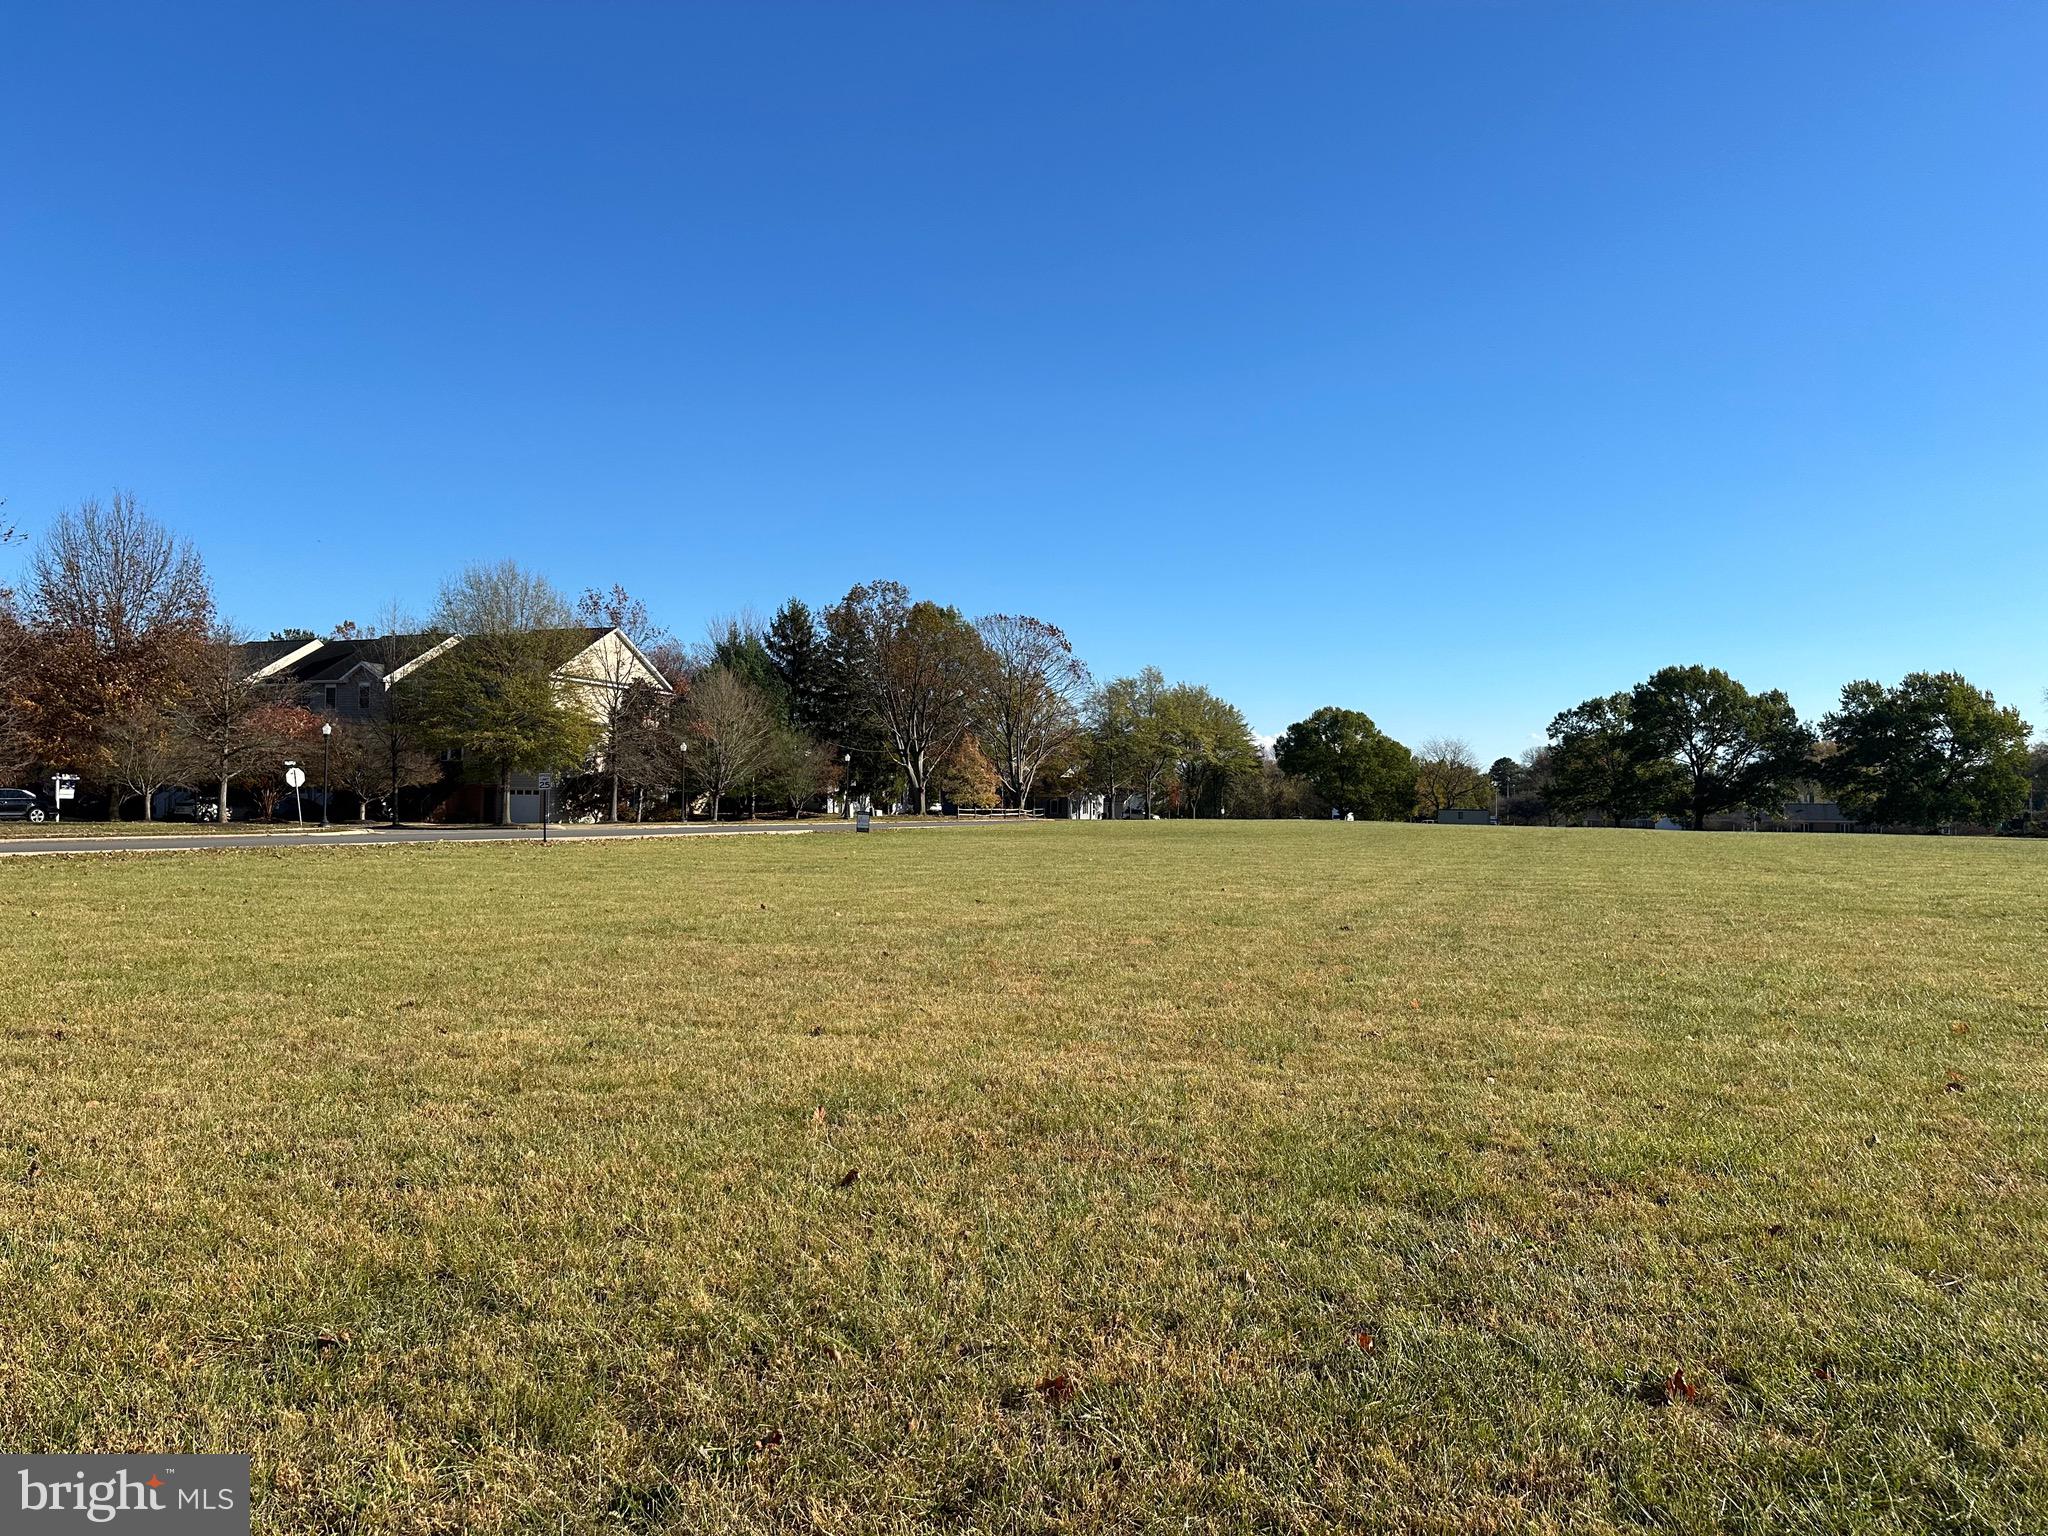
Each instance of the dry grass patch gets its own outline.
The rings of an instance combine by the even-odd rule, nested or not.
[[[2048,1503],[2048,959],[2048,849],[2013,843],[1298,825],[1160,824],[825,838],[332,849],[20,862],[0,869],[0,913],[13,940],[0,1019],[0,1442],[24,1450],[253,1450],[267,1531],[1504,1530],[2027,1530]]]

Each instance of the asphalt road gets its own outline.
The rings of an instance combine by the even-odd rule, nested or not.
[[[47,835],[0,839],[0,857],[108,852],[179,852],[224,849],[354,846],[446,842],[538,842],[542,836],[539,827],[364,827],[352,824],[324,831],[276,832],[87,836]],[[838,819],[793,824],[725,823],[585,825],[551,825],[548,834],[550,841],[697,836],[747,836],[808,834],[815,831],[851,831],[851,823]]]

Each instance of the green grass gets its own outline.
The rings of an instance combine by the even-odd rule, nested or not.
[[[319,829],[317,810],[304,825],[292,821],[288,815],[282,821],[235,820],[226,824],[169,819],[108,821],[70,819],[32,823],[24,821],[0,821],[0,842],[37,838],[104,838],[121,836],[167,837],[306,832]],[[354,819],[334,825],[338,828],[358,826]]]
[[[171,1449],[253,1452],[260,1531],[2041,1531],[2048,1493],[2048,849],[2012,841],[1675,835],[1322,825],[1058,825],[937,835],[227,852],[0,864],[0,1305],[0,1445],[16,1451]]]

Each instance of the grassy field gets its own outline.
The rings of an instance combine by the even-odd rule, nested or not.
[[[2042,1531],[2048,1519],[2048,847],[2009,842],[1304,825],[1154,824],[673,842],[228,852],[0,864],[0,1446],[13,1450],[250,1450],[260,1531]]]
[[[42,838],[102,838],[118,836],[165,837],[276,832],[299,832],[318,827],[317,809],[309,824],[301,825],[288,819],[280,822],[235,820],[227,824],[181,820],[143,821],[139,819],[119,821],[72,819],[31,823],[24,821],[0,821],[0,841]]]

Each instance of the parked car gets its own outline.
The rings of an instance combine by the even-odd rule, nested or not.
[[[16,788],[0,788],[0,820],[23,820],[34,823],[43,823],[47,818],[45,803],[42,796],[34,791]]]
[[[183,789],[173,789],[164,792],[156,814],[160,820],[190,820],[196,822],[213,822],[219,820],[219,806],[216,797],[198,795]]]

